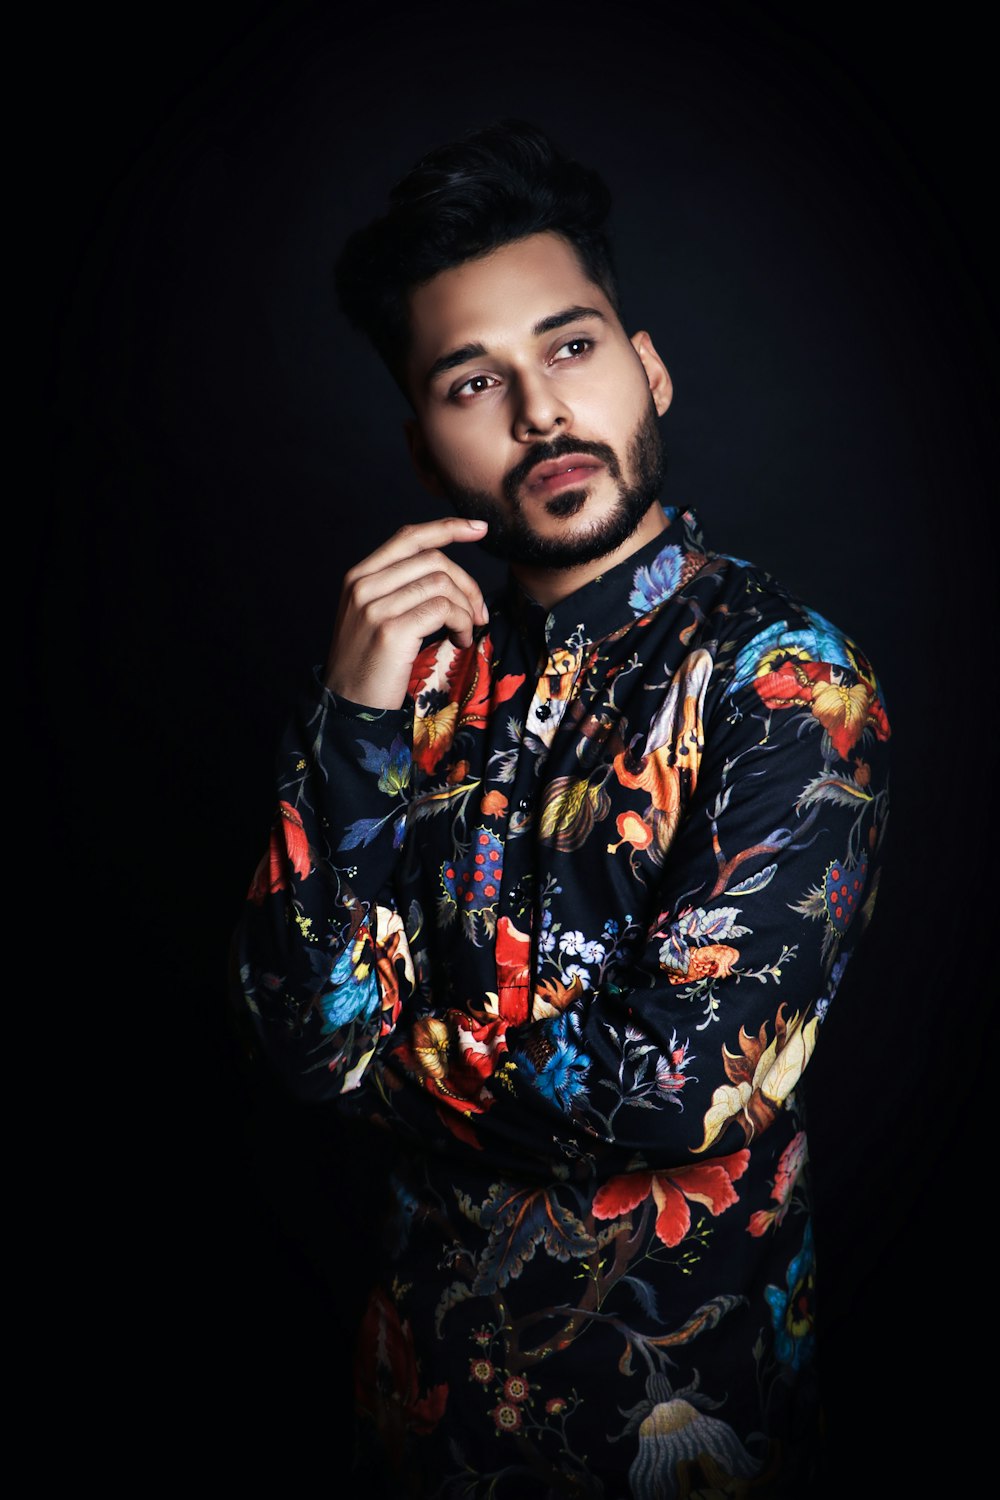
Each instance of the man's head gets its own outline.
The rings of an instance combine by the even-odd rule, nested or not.
[[[565,158],[532,126],[507,121],[429,154],[392,192],[389,213],[350,239],[337,266],[337,282],[343,310],[373,341],[414,408],[408,434],[416,466],[429,490],[448,497],[458,511],[490,521],[489,548],[530,569],[570,568],[610,554],[632,538],[660,492],[663,463],[656,418],[670,404],[671,382],[646,333],[627,337],[620,321],[617,289],[605,225],[611,197],[597,173]]]
[[[612,198],[599,174],[563,156],[539,129],[522,121],[501,121],[427,153],[390,191],[388,212],[351,236],[336,263],[336,284],[341,307],[351,322],[366,334],[406,393],[405,365],[411,341],[409,298],[412,290],[446,270],[537,233],[558,233],[573,246],[588,279],[599,285],[617,312],[618,291],[606,224]]]

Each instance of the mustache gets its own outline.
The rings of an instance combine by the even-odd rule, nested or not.
[[[550,441],[541,443],[534,447],[505,476],[503,482],[503,493],[508,502],[515,505],[518,491],[535,467],[542,463],[558,459],[570,454],[580,454],[594,457],[604,464],[614,480],[619,481],[621,477],[620,468],[616,454],[608,444],[572,438],[568,435],[563,435]]]

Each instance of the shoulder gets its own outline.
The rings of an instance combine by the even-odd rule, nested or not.
[[[716,723],[737,724],[744,714],[765,717],[776,734],[782,721],[792,739],[798,742],[803,722],[823,729],[823,743],[835,758],[847,757],[860,740],[886,742],[891,735],[882,685],[868,655],[847,631],[797,597],[767,571],[751,563],[715,553],[708,563],[721,580],[715,607],[705,620],[713,663],[711,695]]]
[[[745,688],[760,677],[784,670],[793,671],[797,663],[804,671],[820,666],[870,684],[882,695],[875,669],[867,653],[847,630],[801,600],[778,579],[754,563],[720,553],[710,553],[704,571],[716,578],[715,600],[705,623],[711,636],[717,686],[729,696]]]

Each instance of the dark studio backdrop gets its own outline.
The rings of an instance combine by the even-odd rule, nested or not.
[[[992,744],[996,301],[986,250],[990,167],[984,50],[961,27],[897,29],[859,5],[804,13],[789,5],[525,5],[368,7],[346,24],[324,5],[150,6],[130,19],[69,21],[39,78],[35,126],[44,154],[33,201],[44,413],[42,498],[29,501],[40,546],[29,554],[28,746],[45,792],[32,805],[60,874],[58,908],[41,913],[35,968],[73,954],[72,1086],[59,1130],[65,1214],[81,1229],[55,1337],[67,1366],[85,1374],[89,1348],[111,1353],[117,1425],[182,1469],[197,1438],[222,1471],[259,1472],[277,1456],[290,1492],[315,1469],[340,1472],[349,1390],[345,1351],[363,1287],[371,1169],[336,1126],[290,1109],[242,1068],[226,1017],[227,942],[270,824],[272,753],[289,703],[311,664],[325,656],[343,572],[405,520],[435,513],[407,466],[401,397],[335,308],[329,268],[346,233],[382,209],[387,188],[427,148],[504,113],[532,118],[609,179],[628,328],[648,327],[675,380],[675,400],[662,426],[670,458],[666,501],[698,508],[710,545],[762,563],[864,645],[882,675],[895,734],[892,848],[873,925],[827,1021],[808,1075],[835,1493],[905,1492],[925,1461],[928,1423],[971,1430],[981,1395],[969,1359],[991,1309],[980,1293],[988,1026],[997,973],[987,863]]]

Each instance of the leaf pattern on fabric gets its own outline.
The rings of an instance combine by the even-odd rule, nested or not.
[[[534,1257],[537,1247],[543,1246],[546,1254],[562,1261],[589,1255],[596,1249],[595,1240],[578,1218],[544,1189],[512,1193],[502,1184],[495,1184],[481,1211],[480,1223],[489,1230],[488,1244],[478,1263],[473,1289],[476,1294],[491,1293],[521,1275],[526,1261]]]
[[[435,1493],[522,1500],[529,1491],[591,1495],[724,1492],[786,1480],[793,1492],[817,1416],[813,1264],[803,1102],[824,1023],[875,906],[888,826],[888,725],[881,685],[860,647],[753,565],[707,549],[694,514],[665,511],[663,531],[622,563],[547,609],[512,582],[490,600],[490,620],[464,649],[444,637],[426,641],[414,664],[405,708],[392,712],[351,705],[317,685],[297,709],[280,748],[274,824],[249,889],[237,954],[242,1022],[250,1041],[300,1095],[369,1122],[399,1148],[382,1264],[364,1327],[358,1387],[375,1493],[405,1496],[419,1474]]]

